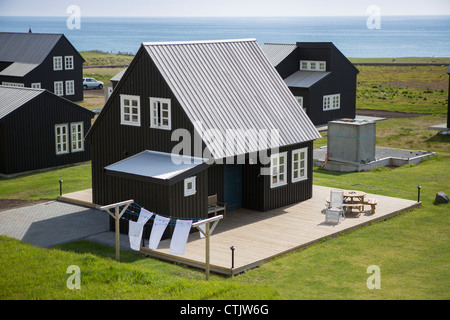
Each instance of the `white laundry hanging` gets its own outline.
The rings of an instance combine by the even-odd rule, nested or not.
[[[192,224],[192,220],[177,220],[170,244],[170,249],[169,253],[172,254],[176,254],[183,255],[185,251],[185,248],[189,234]]]
[[[154,220],[149,240],[149,249],[156,250],[158,246],[162,236],[170,220],[170,218],[166,218],[156,214]]]
[[[201,225],[197,227],[199,228],[204,232],[206,233],[206,225],[204,224]],[[199,230],[200,237],[201,239],[205,238],[205,235],[201,232]]]
[[[142,240],[143,226],[144,224],[137,222],[131,221],[130,219],[129,224],[129,233],[128,231],[130,245],[131,249],[138,251],[140,250],[141,238]]]
[[[153,215],[153,213],[149,211],[144,208],[141,208],[139,216],[137,222],[139,222],[143,224],[147,223],[147,222]]]

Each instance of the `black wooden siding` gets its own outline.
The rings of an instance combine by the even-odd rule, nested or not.
[[[112,191],[105,173],[104,167],[145,150],[150,150],[170,153],[178,141],[171,142],[172,131],[178,128],[185,128],[193,135],[193,127],[180,105],[146,52],[141,48],[119,83],[99,117],[96,121],[100,121],[93,132],[88,137],[91,143],[92,157],[93,202],[97,204],[104,205],[125,200],[128,196],[124,189],[122,193],[114,192],[114,198],[109,197]],[[171,99],[171,124],[172,130],[166,130],[150,128],[150,97],[167,98]],[[120,94],[135,95],[140,96],[141,126],[120,125]],[[165,202],[160,196],[156,201]]]
[[[111,176],[106,177],[107,184],[105,185],[105,189],[107,196],[104,200],[110,203],[125,200],[133,199],[136,204],[154,213],[166,216],[174,217],[164,234],[163,238],[169,238],[173,231],[176,218],[191,219],[203,219],[207,218],[207,198],[208,192],[207,181],[207,169],[196,174],[196,194],[184,197],[184,180],[180,181],[171,186],[164,185]],[[121,233],[128,233],[128,220],[136,221],[138,217],[139,209],[129,208],[137,213],[131,214],[126,213],[120,221],[120,229]],[[151,225],[145,227],[144,237],[148,239],[151,229]],[[110,221],[110,229],[115,231],[115,221],[111,216]]]
[[[79,122],[84,122],[84,134],[88,131],[91,125],[91,120],[94,114],[48,92],[44,92],[38,96],[2,119],[0,121],[0,137],[3,141],[0,145],[0,173],[7,174],[11,174],[65,165],[82,162],[90,160],[90,155],[89,144],[85,141],[84,151],[56,155],[55,138],[55,125],[68,123],[70,131],[70,123]],[[69,143],[71,138],[69,133]]]
[[[312,178],[313,156],[313,141],[279,148],[279,152],[288,152],[287,157],[287,171],[286,171],[288,182],[286,185],[273,188],[270,187],[270,176],[260,175],[262,164],[249,164],[248,158],[243,166],[242,177],[242,204],[243,208],[259,211],[265,211],[306,200],[312,197]],[[308,147],[308,161],[307,165],[308,171],[308,179],[301,181],[292,183],[291,179],[292,161],[292,150],[300,149]],[[217,193],[219,201],[224,201],[224,165],[218,164],[209,167],[208,172],[208,179],[209,195]]]

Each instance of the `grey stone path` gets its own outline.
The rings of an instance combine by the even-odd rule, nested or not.
[[[106,212],[77,205],[70,204],[57,201],[50,201],[45,203],[0,212],[0,235],[4,235],[40,247],[49,247],[63,243],[82,239],[86,239],[114,246],[115,244],[115,237],[114,232],[109,231],[109,216]],[[125,249],[130,249],[127,235],[121,235],[121,247]]]

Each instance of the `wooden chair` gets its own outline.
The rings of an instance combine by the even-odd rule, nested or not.
[[[223,211],[223,215],[225,218],[226,212],[226,203],[220,202],[217,201],[217,194],[215,194],[211,196],[208,196],[208,215],[212,213],[214,213],[214,216],[218,215],[217,214],[217,212],[219,212]]]

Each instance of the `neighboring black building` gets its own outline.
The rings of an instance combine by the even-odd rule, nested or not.
[[[269,63],[255,40],[243,40],[153,43],[143,43],[111,95],[86,137],[91,144],[93,203],[104,205],[130,199],[149,210],[169,216],[188,218],[207,218],[207,196],[217,194],[219,201],[226,202],[228,210],[243,208],[263,211],[306,200],[312,196],[312,165],[313,143],[320,135],[273,67]],[[256,152],[269,149],[275,144],[264,144],[263,133],[279,133],[279,152],[268,152],[268,158],[254,157]],[[184,140],[186,148],[181,153],[179,133],[189,134],[189,139]],[[185,163],[176,165],[178,153],[185,154]],[[237,158],[246,160],[237,164]],[[233,165],[226,163],[234,159]],[[267,175],[260,170],[267,169]]]
[[[0,86],[0,174],[6,176],[29,171],[66,165],[90,160],[90,153],[89,148],[84,141],[84,134],[89,130],[94,113],[66,99],[57,96],[46,90],[40,89]]]
[[[264,44],[262,48],[270,62],[274,66],[311,120],[316,125],[325,124],[329,121],[344,118],[354,118],[356,109],[356,87],[358,70],[332,43],[310,42],[298,42],[294,44]]]
[[[0,32],[0,84],[12,86],[37,88],[46,89],[58,95],[73,101],[83,101],[83,64],[85,61],[78,52],[63,34],[18,33]]]

